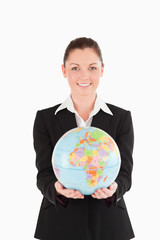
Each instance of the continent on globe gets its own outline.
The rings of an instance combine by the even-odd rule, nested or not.
[[[80,136],[79,143],[76,144],[76,147],[73,152],[69,155],[69,160],[72,166],[76,166],[74,167],[80,166],[85,169],[86,175],[86,179],[89,186],[90,187],[95,186],[103,176],[103,171],[104,169],[107,165],[107,160],[110,151],[115,151],[115,152],[117,156],[117,151],[108,136],[104,136],[104,133],[99,131],[97,128],[96,130],[92,132],[88,131],[85,133],[85,138],[82,139]],[[80,131],[81,129],[82,128],[77,129]],[[87,147],[91,146],[91,148]],[[107,177],[106,175],[105,180]]]

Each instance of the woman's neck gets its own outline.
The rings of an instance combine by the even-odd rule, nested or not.
[[[95,102],[97,95],[96,97],[96,92],[94,95],[84,96],[76,96],[73,94],[71,94],[71,96],[74,106],[75,109],[83,120],[86,121],[87,121],[87,120],[89,116],[91,111],[93,110]]]

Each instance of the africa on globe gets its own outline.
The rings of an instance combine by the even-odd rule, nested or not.
[[[52,156],[52,164],[54,172],[57,178],[65,188],[78,190],[84,195],[90,195],[94,192],[99,188],[106,188],[110,186],[115,180],[119,172],[120,168],[121,160],[120,153],[118,147],[116,143],[111,136],[104,131],[98,128],[92,127],[85,127],[81,128],[74,128],[67,132],[59,139],[54,148]]]

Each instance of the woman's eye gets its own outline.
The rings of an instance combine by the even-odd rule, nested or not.
[[[74,71],[78,71],[78,67],[73,67],[72,70]]]
[[[88,69],[92,70],[96,70],[96,67],[91,67]]]

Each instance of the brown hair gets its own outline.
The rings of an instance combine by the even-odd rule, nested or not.
[[[77,38],[71,41],[67,47],[64,54],[63,63],[63,64],[65,68],[65,63],[69,56],[70,52],[76,49],[80,49],[91,48],[96,52],[100,59],[103,66],[103,60],[101,50],[97,42],[90,38],[82,37],[81,38]]]

